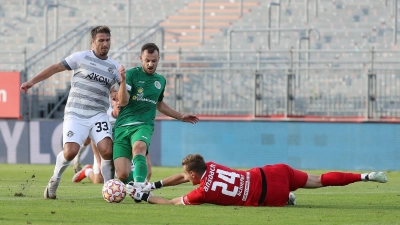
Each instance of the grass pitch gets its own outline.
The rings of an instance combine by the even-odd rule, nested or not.
[[[0,224],[161,224],[165,225],[184,224],[304,224],[400,224],[400,172],[387,172],[389,183],[383,184],[368,182],[360,182],[344,187],[329,187],[311,190],[301,189],[295,192],[298,205],[279,208],[265,207],[247,207],[204,205],[198,206],[176,206],[154,205],[143,202],[138,204],[128,197],[122,203],[116,204],[107,203],[102,198],[101,191],[102,185],[89,183],[86,178],[80,183],[72,183],[71,179],[73,175],[72,167],[68,168],[64,174],[57,192],[58,200],[43,200],[43,192],[52,173],[54,165],[14,165],[0,164]],[[154,191],[155,195],[171,198],[184,195],[194,188],[191,184],[180,185]],[[153,167],[153,176],[151,180],[155,181],[181,171],[181,168]],[[319,174],[325,171],[307,171],[315,174]]]

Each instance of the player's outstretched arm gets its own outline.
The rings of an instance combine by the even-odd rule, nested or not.
[[[30,80],[26,82],[23,83],[20,88],[21,91],[26,94],[28,90],[32,87],[37,83],[42,81],[59,72],[65,71],[67,69],[61,62],[59,63],[53,64],[39,72],[37,75]]]
[[[199,120],[197,116],[190,114],[182,114],[169,107],[165,102],[162,101],[157,103],[157,110],[164,114],[165,115],[176,119],[184,122],[188,122],[194,124],[198,122]]]
[[[142,192],[148,192],[153,190],[163,188],[161,187],[173,186],[188,182],[189,182],[189,180],[184,173],[179,173],[163,179],[163,180],[158,181],[154,182],[147,182],[142,186],[140,187]]]
[[[130,195],[132,198],[138,201],[147,201],[148,203],[155,204],[174,205],[182,205],[182,197],[178,197],[171,200],[159,197],[153,196],[146,192],[144,192],[139,188],[134,188],[132,193]]]
[[[163,187],[172,186],[178,185],[184,183],[189,182],[189,180],[185,175],[184,173],[179,173],[163,179],[162,179],[161,183],[162,182]]]
[[[183,198],[181,197],[177,197],[173,199],[170,200],[163,198],[155,196],[149,196],[147,202],[153,204],[162,204],[177,205],[181,205],[183,204],[181,199]]]

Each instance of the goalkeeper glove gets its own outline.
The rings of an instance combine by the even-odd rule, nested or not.
[[[145,193],[139,188],[134,188],[133,192],[129,195],[137,202],[139,202],[143,200],[147,202],[150,195],[149,193]]]
[[[161,179],[160,181],[154,182],[147,182],[141,187],[143,192],[148,192],[153,191],[153,190],[162,188],[163,185]]]

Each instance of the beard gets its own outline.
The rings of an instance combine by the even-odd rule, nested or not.
[[[153,74],[155,71],[156,67],[153,67],[151,70],[146,67],[143,67],[145,72],[145,73],[149,74]]]

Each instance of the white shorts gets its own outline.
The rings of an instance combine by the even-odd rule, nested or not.
[[[107,113],[100,113],[93,117],[88,119],[84,119],[73,116],[69,116],[64,118],[63,127],[63,148],[66,142],[73,142],[82,145],[87,138],[89,136],[96,145],[102,140],[107,137],[110,137],[112,140],[112,128]]]

